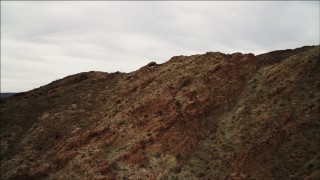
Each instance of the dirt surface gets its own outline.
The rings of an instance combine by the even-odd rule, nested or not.
[[[320,179],[320,63],[319,46],[308,46],[296,49],[277,51],[259,55],[235,53],[228,55],[217,52],[209,52],[203,55],[183,56],[175,56],[165,63],[159,64],[152,62],[132,73],[122,73],[86,72],[69,76],[28,92],[19,93],[5,99],[1,99],[1,179],[218,179]]]

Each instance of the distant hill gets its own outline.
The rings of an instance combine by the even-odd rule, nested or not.
[[[0,93],[0,98],[7,98],[15,94],[16,93]]]
[[[19,93],[1,102],[1,135],[1,175],[0,179],[213,179],[320,179],[320,155],[319,151],[320,129],[320,53],[319,46],[307,46],[297,49],[276,51],[259,55],[237,53],[225,54],[218,52],[210,52],[201,55],[177,56],[162,64],[150,63],[131,73],[85,72],[69,76],[28,92]]]

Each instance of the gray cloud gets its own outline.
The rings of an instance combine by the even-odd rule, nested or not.
[[[319,44],[319,1],[283,2],[197,2],[193,1],[187,2],[138,2],[71,1],[66,2],[60,1],[37,1],[15,2],[3,1],[1,5],[1,92],[14,92],[30,90],[68,75],[85,71],[96,70],[110,72],[118,71],[128,72],[133,71],[153,60],[159,63],[165,62],[174,55],[183,55],[200,54],[209,51],[218,51],[226,53],[239,52],[252,52],[257,54],[279,49],[293,48],[305,45],[312,45]]]

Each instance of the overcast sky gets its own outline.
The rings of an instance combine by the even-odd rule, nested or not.
[[[248,2],[198,2],[194,1],[180,2],[165,2],[139,1],[129,2],[99,1],[70,1],[66,2],[58,1],[45,1],[41,2],[33,1],[1,1],[1,92],[16,92],[27,91],[49,83],[54,80],[73,74],[86,71],[125,72],[130,72],[135,70],[151,61],[162,63],[177,55],[203,54],[209,51],[219,51],[225,53],[241,52],[258,54],[280,49],[294,48],[306,45],[319,45],[319,1],[264,2],[260,1]]]

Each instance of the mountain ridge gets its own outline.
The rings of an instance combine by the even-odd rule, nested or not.
[[[319,178],[319,152],[318,154],[320,98],[319,83],[320,76],[319,61],[319,46],[307,46],[293,50],[275,51],[259,55],[236,53],[227,55],[219,52],[209,52],[203,55],[175,56],[163,64],[150,63],[131,73],[120,73],[88,72],[69,76],[28,92],[16,94],[1,102],[1,179],[41,178],[48,179],[66,179],[70,178],[95,179],[184,179],[192,178],[199,179],[241,179],[256,178],[260,179],[307,178]]]
[[[15,93],[10,92],[6,92],[4,93],[0,93],[0,98],[2,99],[3,98],[7,98],[15,94]]]

